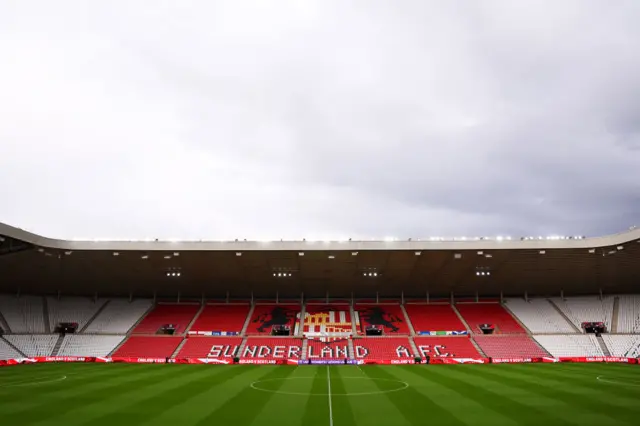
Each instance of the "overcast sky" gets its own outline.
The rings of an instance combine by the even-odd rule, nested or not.
[[[623,231],[640,220],[640,1],[374,1],[132,1],[0,0],[0,221],[51,237],[227,239],[342,238],[510,235],[594,235]]]

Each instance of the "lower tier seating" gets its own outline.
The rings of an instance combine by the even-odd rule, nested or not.
[[[302,349],[302,340],[288,337],[281,338],[275,337],[255,337],[248,338],[245,346],[241,354],[241,358],[252,358],[270,360],[301,359]]]
[[[367,338],[353,339],[354,353],[356,359],[400,359],[413,358],[415,355],[411,349],[411,346],[408,338],[396,337],[386,338],[388,337],[367,337]]]
[[[174,352],[182,340],[182,337],[172,337],[132,336],[112,355],[116,357],[157,358],[164,358],[171,357]]]
[[[481,324],[490,324],[496,327],[494,333],[498,334],[525,334],[526,332],[508,311],[504,309],[502,305],[498,303],[472,303],[468,304],[456,304],[456,308],[460,313],[470,327],[472,333],[478,334],[482,334],[480,327]]]
[[[465,331],[466,327],[459,318],[453,309],[450,304],[406,304],[405,308],[416,333],[425,332],[450,331]]]
[[[537,335],[533,337],[554,357],[580,357],[603,356],[604,355],[594,335]]]
[[[486,355],[493,358],[532,358],[547,357],[550,355],[544,350],[532,339],[528,336],[475,336],[474,340]]]
[[[358,334],[365,334],[367,326],[373,326],[382,328],[385,335],[409,335],[410,331],[403,312],[400,305],[385,304],[377,305],[369,305],[359,304],[355,309],[359,318],[359,322],[360,326],[358,330]]]
[[[426,357],[427,355],[431,357],[468,358],[479,358],[483,356],[478,353],[469,336],[461,336],[459,337],[415,337],[414,340],[416,346],[421,357]]]
[[[575,333],[575,329],[556,309],[547,299],[530,299],[527,301],[521,298],[511,298],[506,300],[506,305],[517,318],[533,333],[548,333],[552,334],[569,333]]]
[[[200,309],[200,305],[184,304],[159,304],[134,328],[133,333],[138,334],[156,334],[164,326],[170,324],[176,326],[175,333],[178,334],[184,333],[189,324]]]
[[[640,357],[640,335],[613,335],[603,334],[602,336],[612,356],[621,357],[636,358]]]
[[[4,340],[0,339],[0,360],[14,359],[23,358],[21,354],[16,351],[8,344]]]
[[[233,359],[242,342],[242,338],[238,337],[214,337],[192,336],[187,338],[185,343],[180,350],[176,358],[199,358],[222,359]]]
[[[57,355],[62,356],[100,357],[104,357],[111,353],[123,340],[126,336],[115,336],[111,335],[107,336],[91,335],[72,335],[65,336]]]
[[[310,339],[307,342],[307,348],[306,359],[342,359],[349,358],[349,339],[342,339],[331,342],[323,342],[318,340]]]
[[[227,332],[240,333],[245,323],[249,310],[249,305],[206,305],[188,332]]]
[[[86,333],[99,333],[126,334],[152,306],[152,301],[149,299],[137,299],[130,301],[127,299],[112,299],[89,325],[86,330]]]
[[[51,334],[45,335],[8,335],[4,336],[6,340],[10,342],[22,352],[29,357],[44,356],[49,356],[51,355],[59,336]]]

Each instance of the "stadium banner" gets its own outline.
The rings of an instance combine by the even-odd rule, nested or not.
[[[440,358],[431,358],[430,364],[488,364],[491,360],[488,358],[452,358],[442,357]]]
[[[542,362],[542,358],[490,358],[490,362],[494,364],[509,363],[523,363]]]
[[[354,365],[359,363],[355,360],[350,360],[346,359],[340,360],[333,359],[333,360],[329,359],[325,360],[313,359],[315,360],[298,360],[298,365],[340,365],[349,364]]]
[[[560,357],[558,361],[562,362],[588,363],[597,362],[623,363],[636,364],[639,362],[636,358],[616,357]]]
[[[96,362],[95,357],[82,357],[60,356],[55,356],[53,357],[35,357],[36,362],[42,363],[51,362]]]
[[[273,365],[277,364],[279,360],[271,359],[261,359],[252,358],[248,359],[241,359],[239,360],[239,364],[256,364]]]
[[[112,357],[111,360],[115,363],[146,363],[155,364],[160,363],[165,364],[168,358],[147,358],[125,357]]]
[[[468,335],[468,331],[464,330],[466,331],[419,331],[418,333],[419,335],[428,336],[445,336],[464,335]]]

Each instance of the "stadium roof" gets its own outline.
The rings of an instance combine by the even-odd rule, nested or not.
[[[0,271],[2,292],[83,294],[126,294],[193,297],[222,297],[228,293],[233,297],[291,297],[324,297],[327,293],[332,297],[371,297],[377,293],[382,297],[398,297],[402,292],[406,297],[447,296],[452,293],[462,296],[487,296],[525,294],[552,295],[564,290],[566,294],[637,292],[640,286],[640,229],[632,229],[623,233],[595,238],[573,237],[485,238],[364,241],[155,241],[73,241],[48,238],[0,223]]]

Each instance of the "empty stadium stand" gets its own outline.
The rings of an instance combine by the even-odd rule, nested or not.
[[[613,308],[614,302],[614,297],[606,296],[601,300],[594,295],[589,297],[575,297],[563,299],[559,298],[550,299],[567,317],[579,330],[582,330],[582,322],[604,322],[609,331],[612,325]]]
[[[93,335],[78,335],[72,334],[65,336],[57,355],[58,356],[104,357],[111,353],[122,341],[126,337],[111,335],[107,336]]]
[[[535,340],[554,357],[568,357],[591,356],[605,356],[596,339],[595,335],[586,335],[574,334],[572,335],[534,335]]]
[[[0,295],[0,310],[13,333],[42,333],[49,332],[45,330],[43,298],[34,296],[22,296],[18,298],[14,296],[4,295]]]
[[[149,299],[136,299],[130,302],[128,299],[112,299],[88,326],[84,333],[125,334],[137,323],[152,306],[152,301]]]
[[[411,349],[410,343],[408,337],[369,337],[365,338],[353,339],[354,353],[356,359],[378,359],[382,360],[387,359],[409,359],[414,357],[415,355]]]
[[[6,340],[10,342],[22,352],[29,357],[42,356],[49,356],[51,355],[59,336],[55,334],[51,334],[43,335],[39,334],[25,335],[17,335],[8,335],[4,336]]]
[[[191,327],[189,332],[225,332],[240,333],[243,327],[250,308],[248,305],[206,305]]]
[[[406,304],[405,308],[416,333],[419,334],[422,332],[455,331],[465,331],[466,327],[459,318],[449,304]]]
[[[612,356],[621,357],[636,358],[640,358],[640,335],[613,335],[603,334],[602,337]]]
[[[640,296],[636,295],[620,295],[619,300],[617,331],[619,333],[640,333]]]
[[[249,358],[269,360],[302,359],[302,340],[293,338],[267,337],[249,337],[241,354],[241,358]]]
[[[182,340],[182,337],[170,336],[132,336],[127,339],[123,345],[119,347],[113,355],[115,357],[128,357],[151,358],[170,358]]]
[[[199,310],[201,306],[193,304],[157,304],[154,308],[133,330],[133,334],[156,334],[164,325],[171,324],[176,327],[175,334],[183,334],[191,321]]]
[[[533,333],[547,333],[551,334],[570,333],[575,333],[575,329],[557,310],[547,299],[530,299],[526,301],[520,298],[510,298],[505,300],[505,306]]]
[[[514,335],[484,336],[476,335],[473,338],[486,356],[494,358],[532,358],[547,357],[550,355],[543,349],[531,338],[525,335],[520,336]]]
[[[22,355],[14,349],[8,344],[4,340],[0,339],[0,360],[15,359],[22,358]]]
[[[222,359],[232,360],[234,357],[242,342],[242,337],[217,337],[189,336],[186,340],[184,344],[176,356],[176,358],[199,358]]]
[[[100,299],[96,300],[86,297],[63,297],[59,299],[52,297],[48,297],[47,302],[49,317],[49,322],[52,329],[46,332],[54,332],[56,326],[60,323],[78,323],[78,331],[82,330],[92,317],[94,317],[107,301],[106,299]]]
[[[526,332],[508,311],[504,309],[502,305],[497,303],[471,303],[467,304],[456,304],[456,308],[472,330],[470,331],[475,334],[483,334],[479,327],[481,324],[491,324],[495,326],[495,334],[525,334]]]
[[[300,305],[282,305],[273,304],[269,305],[256,305],[251,319],[246,331],[247,334],[257,334],[270,335],[272,331],[273,326],[277,326],[281,325],[290,327],[293,334],[297,315],[299,315],[301,309]]]
[[[349,343],[348,339],[344,339],[328,342],[324,342],[314,339],[309,339],[307,343],[307,348],[306,359],[344,359],[349,357],[349,351],[348,349]]]
[[[385,335],[409,335],[410,331],[403,312],[399,304],[383,304],[377,305],[359,304],[354,308],[359,318],[359,326],[357,330],[358,334],[365,334],[366,327],[370,326],[381,327]]]
[[[421,357],[429,356],[433,358],[441,357],[458,358],[477,358],[481,357],[471,340],[469,336],[453,336],[451,337],[415,337],[414,340],[416,346]]]

